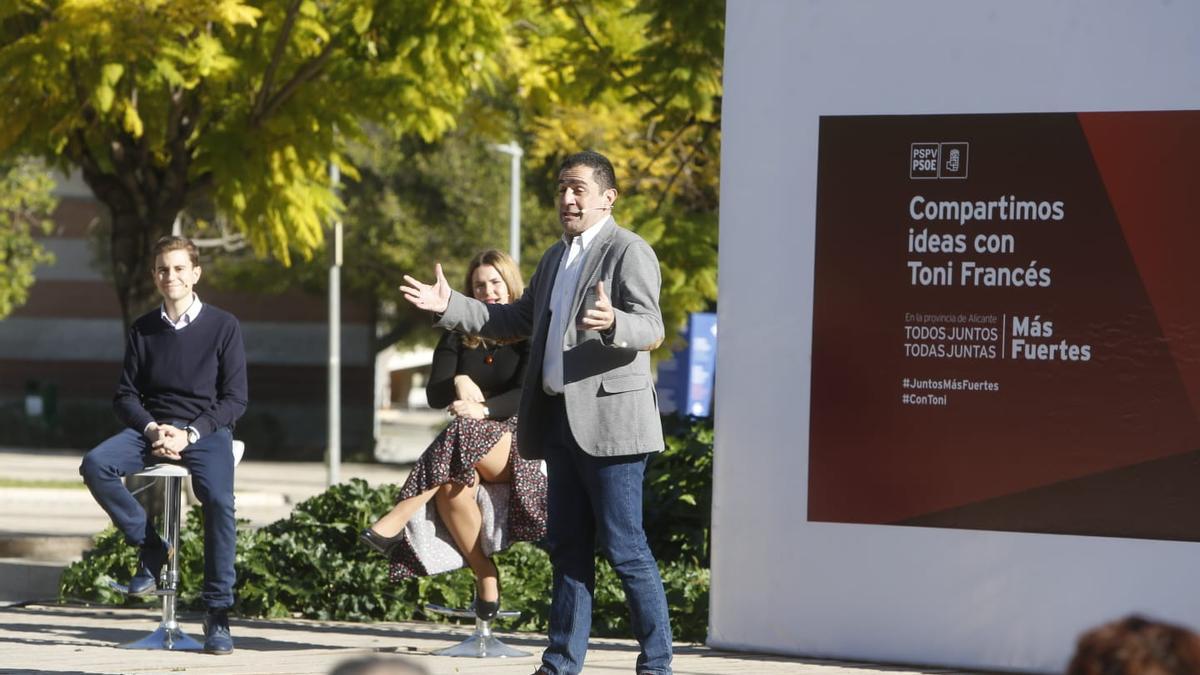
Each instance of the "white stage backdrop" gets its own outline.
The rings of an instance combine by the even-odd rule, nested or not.
[[[1200,3],[1133,0],[911,0],[729,0],[725,68],[712,586],[710,646],[826,657],[1025,671],[1061,671],[1081,630],[1135,612],[1200,627],[1196,582],[1200,559],[1200,265],[1200,181]]]

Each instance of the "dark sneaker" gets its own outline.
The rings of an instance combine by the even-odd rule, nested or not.
[[[203,623],[203,630],[205,637],[203,648],[206,653],[222,655],[233,653],[234,646],[230,631],[226,609],[209,609]]]
[[[145,541],[140,549],[137,569],[128,586],[128,595],[142,595],[156,592],[159,575],[170,554],[170,550],[166,543],[156,536],[153,541]]]

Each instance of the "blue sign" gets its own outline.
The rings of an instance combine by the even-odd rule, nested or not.
[[[711,415],[713,395],[717,338],[717,319],[715,313],[692,313],[683,334],[688,346],[674,354],[670,360],[659,363],[657,386],[660,412],[665,414],[676,413],[696,417],[707,417]]]

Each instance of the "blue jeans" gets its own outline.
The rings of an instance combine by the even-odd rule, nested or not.
[[[233,588],[235,582],[236,524],[234,505],[234,468],[231,430],[223,427],[186,448],[180,462],[191,471],[193,488],[202,506],[205,533],[204,544],[205,578],[201,596],[206,607],[217,609],[231,607],[234,601]],[[142,434],[127,428],[104,441],[85,455],[79,470],[89,490],[130,544],[137,546],[159,537],[143,508],[124,485],[121,478],[162,460],[150,456],[150,444]]]
[[[595,549],[597,543],[621,580],[630,610],[632,629],[641,649],[637,662],[637,673],[671,674],[672,647],[668,609],[660,573],[643,531],[642,498],[647,454],[602,458],[590,456],[579,447],[570,431],[561,397],[557,397],[548,425],[546,453],[548,480],[548,543],[554,571],[549,624],[549,645],[542,658],[543,667],[555,675],[576,675],[582,670],[590,632],[595,575]]]

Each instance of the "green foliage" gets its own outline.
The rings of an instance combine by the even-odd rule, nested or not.
[[[127,318],[137,302],[152,293],[146,258],[151,241],[168,232],[180,210],[220,214],[261,256],[270,254],[287,266],[295,253],[309,259],[323,242],[323,229],[341,208],[328,174],[331,161],[352,178],[356,173],[345,153],[349,143],[363,139],[364,124],[372,124],[395,136],[410,132],[429,141],[453,127],[463,100],[496,70],[490,55],[501,49],[511,4],[502,0],[450,3],[439,0],[107,0],[25,0],[0,7],[0,158],[26,154],[43,157],[62,169],[81,169],[84,180],[112,213],[112,274]]]
[[[350,621],[444,620],[424,613],[425,603],[457,607],[469,607],[473,594],[472,574],[467,570],[391,584],[385,560],[358,543],[358,534],[394,505],[397,486],[369,487],[365,481],[352,479],[298,505],[290,516],[257,531],[240,528],[238,536],[236,610],[244,615]],[[709,575],[707,563],[711,469],[711,423],[668,422],[680,436],[668,438],[668,449],[652,462],[647,481],[646,522],[649,541],[659,560],[676,640],[703,641],[707,628]],[[523,610],[522,618],[505,626],[514,630],[546,631],[553,571],[546,553],[535,545],[520,542],[497,556],[505,607]],[[121,535],[111,528],[98,536],[95,547],[64,572],[60,596],[107,604],[138,603],[108,589],[108,579],[128,580],[136,561],[136,551],[123,543]],[[624,594],[618,577],[606,561],[597,562],[593,634],[600,636],[628,636],[630,630]],[[180,538],[181,607],[199,609],[199,588],[203,577],[202,516],[198,507],[191,510]]]
[[[433,144],[411,135],[396,139],[378,129],[368,129],[368,142],[354,144],[347,154],[359,168],[360,178],[343,185],[348,209],[344,230],[343,293],[377,302],[387,335],[378,341],[378,349],[398,342],[428,342],[436,339],[436,332],[429,329],[430,319],[400,300],[397,289],[404,275],[429,276],[435,261],[441,261],[450,280],[460,290],[468,259],[483,247],[508,248],[508,161],[471,128],[459,128]],[[223,287],[279,290],[299,286],[313,292],[325,292],[328,275],[328,261],[323,256],[282,271],[278,263],[241,256],[228,256],[217,264],[214,276]],[[534,196],[525,191],[525,233],[530,237],[538,228],[530,220],[538,211]],[[526,276],[541,250],[526,255]],[[554,220],[546,231],[558,229]]]
[[[711,500],[714,433],[711,418],[691,419],[672,415],[663,417],[666,451],[651,458],[647,472],[645,495],[644,520],[650,545],[660,559],[691,562],[706,568],[709,563],[709,536],[711,525]]]
[[[111,588],[109,582],[128,583],[137,564],[137,549],[125,543],[124,536],[111,525],[95,537],[93,547],[84,553],[81,560],[67,567],[60,582],[60,598],[69,601],[84,601],[116,605],[138,606],[158,603],[155,597],[132,597],[121,594]],[[200,608],[199,600],[203,579],[203,519],[200,509],[197,505],[188,513],[180,533],[179,572],[179,607],[184,608]],[[246,521],[239,521],[237,546],[239,567],[244,553],[254,548],[258,540],[257,533],[247,527]]]
[[[723,66],[724,2],[681,3],[670,0],[604,1],[549,5],[530,19],[518,36],[532,55],[526,70],[518,76],[524,118],[529,119],[529,161],[544,168],[539,178],[545,198],[550,198],[559,156],[585,146],[606,153],[614,163],[622,194],[613,213],[618,220],[641,234],[657,251],[663,274],[661,302],[668,338],[662,353],[669,348],[675,330],[683,327],[688,313],[709,308],[717,295],[717,214],[719,187],[720,103]]]
[[[710,308],[717,295],[717,201],[724,2],[689,4],[665,0],[547,3],[514,1],[512,14],[521,18],[509,26],[487,82],[466,98],[455,129],[432,144],[417,134],[397,136],[382,128],[364,127],[364,138],[345,154],[359,170],[361,179],[347,182],[342,193],[347,206],[344,281],[346,292],[373,299],[383,326],[377,349],[397,342],[432,342],[436,337],[427,317],[409,307],[396,291],[405,273],[429,281],[434,262],[441,262],[456,287],[468,259],[481,248],[508,249],[509,158],[490,146],[513,139],[525,149],[521,211],[523,271],[527,279],[544,250],[561,234],[554,199],[557,167],[563,156],[585,147],[601,150],[615,162],[621,190],[615,214],[619,222],[642,235],[656,248],[663,274],[661,305],[669,339],[685,324],[688,313]],[[325,261],[319,258],[311,265],[284,274],[272,263],[246,263],[218,274],[238,287],[293,284],[316,290],[325,288]],[[660,356],[674,345],[668,338]]]
[[[720,112],[725,2],[680,3],[669,0],[625,0],[548,5],[530,17],[517,36],[528,54],[523,70],[513,75],[529,131],[527,145],[530,165],[542,167],[537,179],[543,199],[551,199],[558,158],[571,151],[588,147],[605,153],[614,163],[622,193],[613,216],[642,235],[657,251],[663,274],[661,303],[668,339],[661,350],[664,356],[689,313],[709,308],[717,296],[717,214],[719,187]]]
[[[71,564],[64,570],[60,583],[60,599],[67,601],[82,600],[113,605],[132,604],[145,602],[134,598],[127,598],[109,587],[109,581],[127,583],[137,560],[136,549],[125,544],[124,537],[111,525],[95,537],[92,548],[84,552],[81,561]]]
[[[318,619],[351,620],[379,619],[399,620],[412,618],[415,607],[405,600],[411,584],[394,585],[387,581],[387,566],[384,560],[357,543],[358,534],[392,506],[394,491],[390,488],[373,490],[363,480],[354,480],[333,487],[324,493],[298,505],[289,518],[274,523],[260,530],[261,546],[242,554],[238,591],[240,610],[253,615],[270,616],[298,615]]]
[[[725,2],[681,3],[668,0],[612,0],[543,6],[523,23],[516,36],[527,57],[511,72],[533,131],[532,158],[553,158],[563,148],[593,147],[607,152],[615,163],[625,191],[653,194],[661,207],[678,198],[675,208],[693,211],[715,210],[719,168],[719,131]]]
[[[28,300],[28,288],[33,284],[35,267],[40,264],[53,262],[53,256],[37,243],[33,236],[39,234],[49,234],[52,228],[49,216],[56,202],[51,193],[53,181],[41,162],[27,158],[4,161],[0,156],[0,320]]]
[[[602,150],[614,160],[622,186],[617,218],[652,242],[663,266],[662,308],[670,336],[691,311],[706,309],[716,300],[716,243],[724,2],[682,3],[665,0],[616,0],[552,3],[524,0],[447,3],[436,0],[345,0],[337,3],[308,0],[27,0],[0,6],[0,157],[23,153],[42,156],[63,169],[76,168],[111,211],[111,274],[127,320],[153,295],[145,249],[185,210],[207,236],[217,218],[247,238],[258,258],[269,254],[280,263],[319,261],[324,228],[343,206],[327,174],[330,161],[363,184],[347,186],[346,289],[375,301],[378,316],[391,323],[381,344],[428,325],[405,307],[395,290],[404,272],[426,277],[437,259],[455,271],[480,247],[507,248],[507,161],[488,144],[515,139],[526,149],[522,249],[526,273],[558,231],[552,196],[557,162],[566,153],[586,147]],[[262,281],[318,289],[325,284],[320,261],[292,274],[280,274],[276,264],[257,262],[233,274],[234,283],[258,289]],[[430,143],[457,127],[461,132],[441,143]]]

